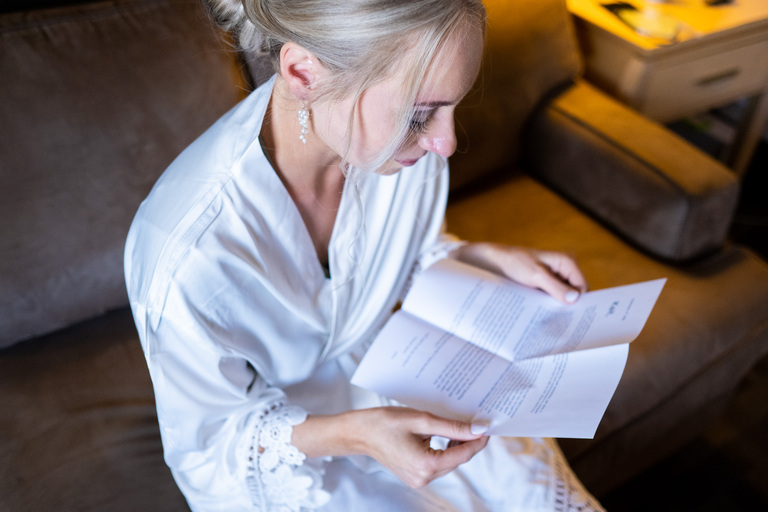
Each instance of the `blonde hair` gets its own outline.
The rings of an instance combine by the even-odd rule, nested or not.
[[[398,64],[407,66],[408,83],[404,84],[403,108],[390,144],[375,161],[365,166],[375,170],[392,156],[408,135],[413,105],[431,63],[447,41],[468,23],[485,28],[485,10],[480,0],[206,0],[217,22],[235,37],[241,51],[271,56],[275,72],[279,70],[279,56],[282,45],[290,41],[308,49],[330,72],[330,78],[317,91],[318,96],[338,100],[353,94],[357,100],[366,89],[387,77]],[[351,143],[353,110],[351,114],[347,138]],[[403,60],[403,54],[412,50],[415,59]]]

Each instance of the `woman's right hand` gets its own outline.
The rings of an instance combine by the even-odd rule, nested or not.
[[[442,418],[425,412],[403,407],[383,407],[353,411],[333,416],[310,416],[305,423],[294,427],[293,444],[310,458],[315,456],[364,454],[372,457],[389,469],[409,487],[423,487],[433,480],[450,472],[469,460],[487,445],[488,439],[484,434],[485,428],[468,423]],[[430,448],[431,436],[440,436],[452,440],[444,451]]]

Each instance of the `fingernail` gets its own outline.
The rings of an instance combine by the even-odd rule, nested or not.
[[[566,302],[571,303],[575,302],[579,298],[580,294],[576,291],[571,290],[571,291],[566,292],[565,296],[564,297]]]
[[[471,426],[471,434],[474,435],[481,435],[486,433],[489,427],[489,425],[480,423],[473,423]]]

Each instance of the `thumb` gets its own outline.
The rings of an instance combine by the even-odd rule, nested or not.
[[[587,289],[587,284],[584,276],[573,258],[562,253],[545,251],[540,251],[535,254],[547,271],[538,275],[539,281],[538,287],[548,293],[556,299],[565,303],[573,303],[580,297],[581,293]]]
[[[561,302],[568,304],[575,303],[579,298],[581,294],[580,291],[572,287],[551,275],[548,275],[537,284],[539,288]]]
[[[451,420],[433,415],[429,415],[427,425],[425,425],[424,432],[418,432],[424,435],[435,435],[458,441],[468,441],[477,439],[483,436],[488,429],[489,425],[483,422],[473,422],[473,423],[456,420]]]

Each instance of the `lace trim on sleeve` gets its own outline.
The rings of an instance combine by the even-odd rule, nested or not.
[[[302,510],[319,508],[330,499],[330,495],[322,489],[322,472],[303,463],[307,457],[291,444],[293,427],[305,421],[307,414],[303,409],[278,402],[274,402],[261,413],[253,424],[253,434],[249,450],[249,457],[246,477],[253,504],[256,510],[272,512],[298,512]]]
[[[551,439],[548,444],[552,447],[554,453],[552,462],[553,466],[554,508],[555,512],[605,512],[605,510],[595,498],[588,492],[584,488],[571,469],[559,448]]]

